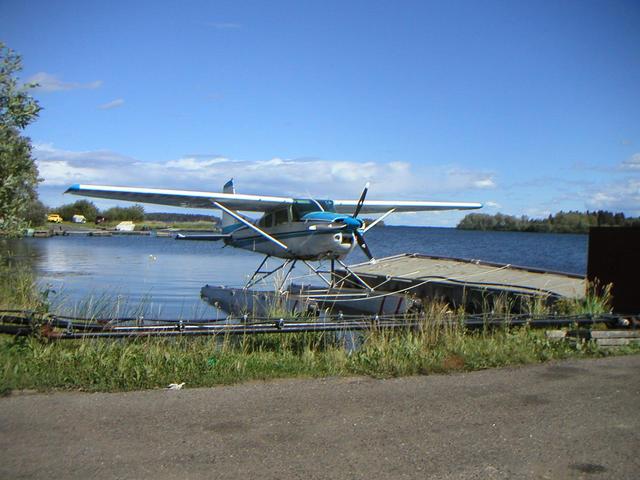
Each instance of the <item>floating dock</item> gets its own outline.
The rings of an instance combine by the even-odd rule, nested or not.
[[[562,298],[576,299],[585,296],[586,280],[584,276],[572,274],[491,262],[414,254],[403,254],[379,259],[374,263],[366,262],[349,267],[369,285],[379,291],[399,292],[403,291],[424,298],[437,298],[456,306],[464,305],[469,310],[481,310],[498,296],[515,299],[519,302],[526,298],[541,297],[550,303]],[[357,288],[357,284],[347,280],[346,285]],[[336,275],[345,276],[346,272],[338,270]]]
[[[353,288],[330,289],[296,285],[291,285],[286,292],[280,293],[273,291],[261,291],[239,288],[205,285],[201,290],[201,297],[213,306],[233,316],[239,316],[262,317],[272,315],[274,311],[286,312],[290,314],[330,312],[354,315],[402,315],[415,308],[415,304],[407,295],[381,294]]]

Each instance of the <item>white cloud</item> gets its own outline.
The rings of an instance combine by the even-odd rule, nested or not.
[[[480,179],[473,182],[473,185],[477,188],[483,189],[488,188],[494,188],[497,186],[496,185],[492,178],[482,178],[484,179]]]
[[[72,183],[85,183],[94,182],[101,178],[103,183],[105,178],[114,178],[114,172],[126,172],[129,167],[136,168],[137,163],[134,159],[108,151],[71,151],[58,149],[49,144],[33,144],[33,153],[38,166],[40,177],[44,179],[43,186],[66,186]]]
[[[45,179],[44,185],[65,185],[69,182],[68,178],[73,178],[75,183],[81,183],[90,181],[100,174],[100,169],[88,167],[76,166],[64,160],[53,160],[45,162],[39,162],[39,172],[41,177]]]
[[[492,174],[485,172],[481,172],[468,170],[464,169],[454,168],[447,171],[447,180],[449,183],[449,188],[462,189],[492,189],[497,187]]]
[[[621,167],[623,170],[627,170],[640,171],[640,153],[636,153],[626,160],[621,163]]]
[[[76,165],[87,165],[104,167],[123,166],[130,165],[136,163],[135,159],[106,150],[84,151],[74,151],[59,149],[48,143],[33,143],[34,155],[38,161],[43,162],[62,159]]]
[[[629,178],[624,181],[617,182],[600,187],[597,191],[591,193],[585,202],[588,208],[593,209],[603,209],[617,211],[621,211],[635,215],[640,214],[640,179]]]
[[[101,86],[103,82],[100,80],[85,83],[75,82],[64,82],[55,75],[44,72],[40,72],[27,79],[27,83],[37,83],[39,86],[34,90],[45,92],[63,91],[79,89],[95,89]]]
[[[217,164],[229,162],[229,159],[218,156],[213,156],[213,158],[200,159],[195,157],[186,157],[176,160],[171,160],[165,163],[166,167],[174,169],[180,169],[188,171],[200,171],[204,168],[210,167]]]
[[[485,173],[457,169],[447,166],[417,167],[405,162],[357,162],[338,160],[273,158],[268,160],[248,161],[234,160],[218,155],[192,155],[161,162],[142,162],[130,157],[109,151],[72,151],[59,149],[50,144],[34,144],[34,152],[43,182],[42,186],[48,192],[63,192],[70,184],[87,183],[219,191],[228,178],[235,178],[238,193],[248,193],[323,198],[357,198],[366,182],[370,182],[369,198],[469,201],[484,201],[480,195],[470,193],[478,179],[489,178]]]
[[[98,106],[99,110],[100,109],[106,110],[109,109],[117,108],[121,106],[125,103],[124,99],[120,98],[114,100]]]
[[[482,204],[486,207],[491,208],[501,208],[501,204],[497,203],[499,202],[491,201],[487,201]]]

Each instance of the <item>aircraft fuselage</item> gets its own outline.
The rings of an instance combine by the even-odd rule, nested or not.
[[[353,234],[345,229],[340,230],[329,228],[327,222],[295,221],[262,229],[267,233],[287,246],[286,250],[254,231],[244,226],[234,230],[229,238],[225,239],[225,243],[231,246],[281,258],[296,259],[313,261],[317,260],[342,258],[352,251],[356,243]]]

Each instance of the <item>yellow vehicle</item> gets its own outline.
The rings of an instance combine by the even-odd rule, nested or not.
[[[49,213],[47,217],[47,222],[60,223],[64,220],[62,218],[59,214],[55,213]]]

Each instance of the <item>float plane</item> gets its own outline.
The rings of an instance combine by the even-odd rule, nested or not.
[[[483,206],[479,203],[383,200],[367,200],[368,182],[358,200],[328,200],[240,194],[236,193],[232,179],[224,185],[222,192],[214,192],[76,184],[68,188],[65,193],[89,197],[190,208],[218,209],[222,211],[221,234],[199,236],[211,240],[221,240],[227,245],[265,254],[265,258],[245,286],[245,290],[282,269],[288,269],[280,288],[284,285],[297,261],[301,261],[329,285],[334,286],[321,273],[334,273],[335,261],[360,283],[370,290],[369,286],[342,261],[358,244],[370,261],[375,261],[364,237],[367,232],[385,218],[395,212],[409,212],[477,209]],[[285,262],[272,271],[261,270],[269,257],[283,258]],[[323,271],[311,266],[308,261],[331,260],[331,272]],[[239,211],[262,212],[263,216],[257,222],[242,215]],[[360,214],[383,214],[367,225],[362,219],[358,218]]]

